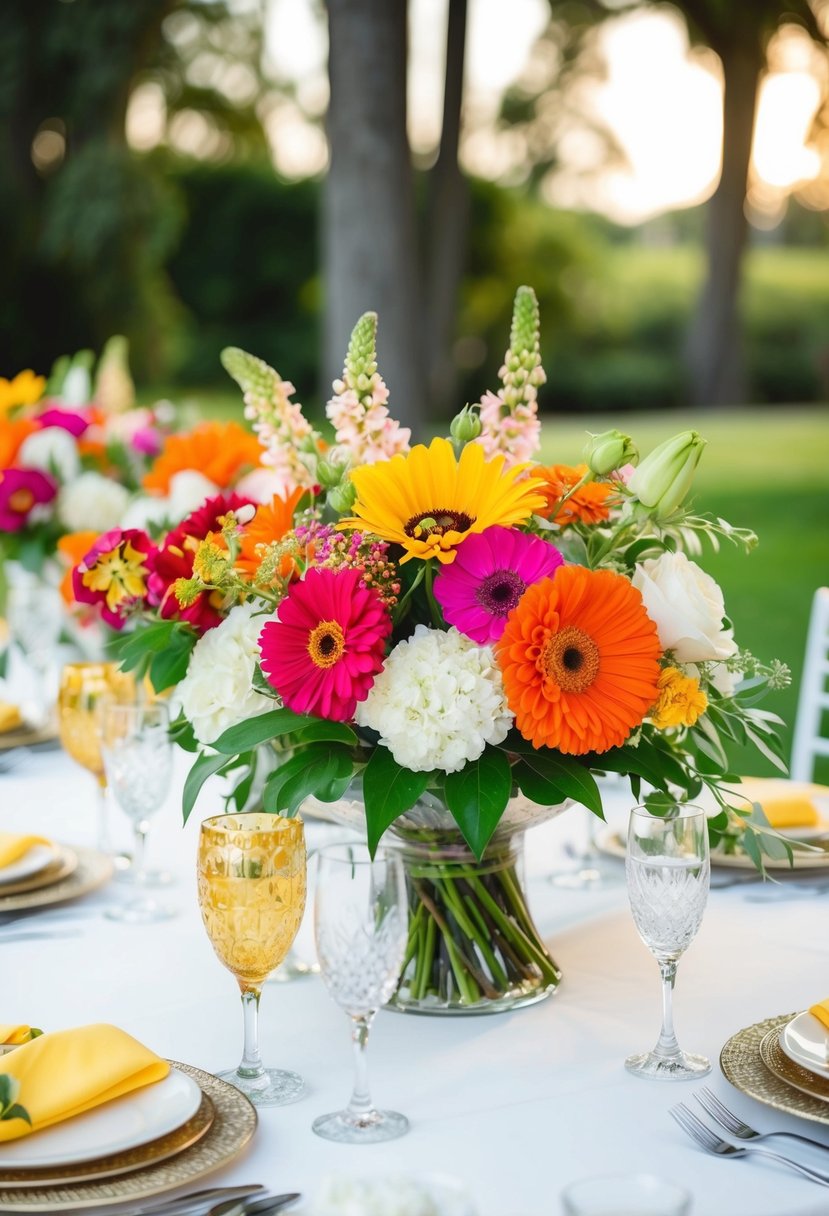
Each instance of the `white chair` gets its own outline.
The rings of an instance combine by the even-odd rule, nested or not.
[[[823,713],[829,711],[829,693],[826,688],[829,671],[829,587],[817,588],[813,600],[795,725],[791,767],[791,780],[809,782],[813,780],[815,761],[818,756],[829,757],[829,738],[821,736],[821,722]]]

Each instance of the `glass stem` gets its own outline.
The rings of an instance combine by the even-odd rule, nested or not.
[[[146,883],[146,838],[149,827],[148,820],[139,820],[134,825],[135,849],[133,859],[133,865],[135,881],[138,885]]]
[[[96,776],[98,816],[98,848],[100,852],[107,854],[113,852],[109,833],[108,812],[108,794],[106,776],[102,774]]]
[[[244,1043],[242,1060],[237,1070],[240,1077],[251,1079],[263,1076],[265,1072],[260,1055],[258,1032],[258,1015],[260,995],[260,988],[247,988],[242,990],[241,996],[244,1020]]]
[[[347,1110],[348,1117],[359,1122],[373,1109],[369,1090],[367,1060],[367,1046],[373,1014],[367,1017],[354,1017],[352,1023],[352,1041],[354,1053],[355,1075],[353,1091]]]
[[[659,965],[662,984],[662,1024],[655,1054],[665,1057],[673,1057],[680,1054],[680,1048],[674,1031],[672,1009],[672,997],[677,969],[677,960],[659,961]]]

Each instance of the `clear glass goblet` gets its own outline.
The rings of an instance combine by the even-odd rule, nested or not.
[[[710,1061],[703,1056],[685,1052],[680,1049],[673,1027],[672,998],[678,962],[699,929],[707,902],[710,874],[709,846],[706,814],[701,808],[687,804],[673,806],[663,815],[654,815],[645,807],[634,807],[630,815],[626,856],[627,887],[633,918],[641,939],[657,960],[662,980],[662,1026],[657,1044],[652,1051],[627,1058],[624,1064],[628,1071],[643,1077],[667,1080],[695,1079],[711,1071]]]
[[[57,691],[56,649],[64,619],[62,602],[58,589],[33,578],[11,584],[7,590],[6,613],[11,636],[22,652],[32,675],[32,697],[24,706],[24,717],[36,728],[45,728],[53,717]]]
[[[102,708],[101,739],[105,771],[109,787],[117,803],[130,819],[134,831],[135,847],[129,872],[136,889],[143,892],[128,902],[107,909],[105,915],[111,919],[136,923],[148,923],[167,919],[176,914],[174,909],[162,904],[146,893],[150,876],[146,866],[146,841],[151,818],[161,807],[169,792],[172,777],[173,749],[169,734],[169,715],[165,704],[141,702],[129,704],[107,704]]]
[[[239,1068],[216,1074],[238,1088],[256,1105],[277,1106],[298,1100],[304,1093],[304,1080],[294,1072],[264,1068],[258,1044],[258,1011],[262,984],[286,956],[302,920],[306,891],[306,854],[302,820],[255,812],[216,816],[201,823],[198,858],[198,896],[203,922],[218,959],[235,976],[241,992],[244,1017],[244,1049]]]
[[[102,751],[101,732],[102,715],[104,706],[111,703],[133,703],[136,698],[136,686],[133,674],[121,671],[116,663],[80,662],[64,665],[58,699],[58,723],[60,739],[64,750],[79,764],[94,776],[98,798],[98,847],[102,852],[111,853],[107,814],[107,781]],[[120,858],[122,862],[129,864],[129,859]]]
[[[364,844],[350,843],[326,846],[318,853],[318,872],[315,905],[315,936],[322,977],[332,997],[351,1017],[356,1079],[348,1108],[318,1117],[311,1127],[321,1137],[341,1143],[374,1143],[397,1138],[409,1130],[408,1119],[395,1112],[377,1110],[373,1105],[368,1087],[366,1048],[372,1023],[379,1008],[391,998],[399,977],[406,949],[408,908],[403,866],[399,856],[390,851],[379,852],[373,861]]]

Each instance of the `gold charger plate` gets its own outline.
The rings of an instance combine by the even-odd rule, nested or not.
[[[29,747],[58,740],[58,734],[56,726],[52,725],[46,727],[38,728],[23,724],[25,725],[0,733],[0,751],[9,750],[19,747]]]
[[[73,850],[61,845],[55,845],[56,855],[55,860],[41,870],[18,882],[0,884],[0,901],[6,897],[44,888],[67,877],[75,871],[78,865],[78,856]]]
[[[814,1073],[790,1059],[782,1049],[779,1040],[780,1030],[770,1030],[762,1039],[760,1045],[760,1056],[768,1070],[789,1085],[802,1092],[825,1102],[829,1102],[829,1080]]]
[[[190,1184],[233,1161],[249,1143],[257,1124],[256,1110],[246,1097],[233,1086],[206,1072],[192,1066],[170,1061],[175,1067],[193,1078],[214,1105],[214,1118],[212,1124],[198,1141],[166,1160],[133,1169],[127,1174],[100,1180],[62,1185],[17,1187],[3,1190],[0,1200],[1,1211],[42,1212],[83,1211],[105,1205],[131,1202],[154,1196],[177,1187]]]
[[[203,1092],[201,1104],[195,1115],[180,1127],[162,1137],[133,1149],[120,1152],[95,1160],[78,1163],[75,1167],[61,1166],[23,1170],[0,1170],[0,1207],[2,1207],[2,1191],[19,1188],[23,1185],[37,1187],[72,1184],[123,1175],[135,1170],[166,1160],[190,1147],[206,1135],[215,1118],[213,1102]]]
[[[789,1013],[764,1020],[739,1031],[726,1042],[720,1054],[720,1065],[725,1078],[740,1091],[777,1110],[829,1126],[829,1082],[814,1076],[790,1061],[778,1047],[786,1068],[780,1067],[780,1073],[771,1071],[764,1060],[762,1053],[764,1044],[777,1039],[780,1031],[797,1013]],[[815,1096],[818,1088],[808,1093],[795,1085],[791,1078],[793,1073],[803,1073],[824,1087],[825,1097]],[[766,1054],[771,1056],[766,1047]]]
[[[14,895],[0,895],[0,913],[38,907],[75,899],[100,887],[111,878],[114,868],[111,856],[90,849],[76,848],[74,852],[78,862],[73,871],[63,878],[48,885]]]
[[[794,849],[792,866],[787,859],[778,859],[765,856],[764,863],[767,870],[784,872],[821,870],[829,868],[829,841],[805,841],[820,851]],[[726,853],[713,849],[710,855],[711,865],[718,868],[732,868],[750,870],[756,870],[753,860],[745,853]],[[625,841],[617,833],[609,829],[599,834],[596,843],[599,850],[607,855],[624,860],[626,853]],[[794,839],[790,837],[788,842],[795,843]]]

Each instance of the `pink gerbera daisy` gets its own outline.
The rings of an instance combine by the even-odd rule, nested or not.
[[[523,533],[513,528],[494,525],[477,534],[469,535],[458,548],[455,563],[442,567],[434,585],[434,592],[447,622],[479,644],[487,644],[501,637],[509,614],[516,606],[527,587],[552,574],[564,561],[559,550],[539,537]]]
[[[364,700],[384,662],[385,640],[392,629],[391,619],[378,594],[361,583],[362,571],[356,568],[337,571],[313,567],[300,582],[295,583],[278,607],[278,619],[267,622],[259,637],[262,669],[286,706],[296,712],[313,714],[330,720],[347,721],[353,718],[357,703]]]

